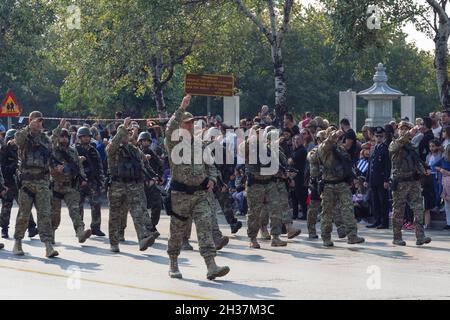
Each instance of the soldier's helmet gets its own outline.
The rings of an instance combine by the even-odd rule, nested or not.
[[[408,128],[406,129],[411,129],[415,126],[413,124],[407,121],[401,121],[398,126],[399,130],[400,129],[404,127]]]
[[[14,138],[15,134],[18,131],[14,129],[11,129],[7,131],[5,135],[5,138],[6,142]]]
[[[63,128],[62,130],[61,128],[60,137],[67,136],[65,137],[70,137],[70,135],[69,131],[65,128]]]
[[[138,137],[138,142],[142,141],[143,140],[147,140],[152,141],[152,140],[151,136],[149,132],[141,132]]]
[[[83,136],[89,136],[91,137],[92,135],[90,130],[88,129],[90,128],[84,127],[80,127],[77,132],[77,137],[79,137],[79,138]]]

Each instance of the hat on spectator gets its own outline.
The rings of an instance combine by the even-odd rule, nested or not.
[[[385,131],[385,129],[381,127],[377,127],[375,128],[374,129],[374,134],[383,134]]]
[[[409,129],[413,128],[414,126],[413,124],[407,121],[401,121],[398,126],[399,130],[400,129],[404,127],[407,127]]]

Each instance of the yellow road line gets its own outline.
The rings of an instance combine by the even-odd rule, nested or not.
[[[125,284],[116,283],[107,281],[89,279],[83,278],[82,281],[112,286],[124,288],[127,288],[159,293],[178,296],[183,297],[196,299],[201,300],[212,300],[214,299],[201,296],[185,293],[168,290],[164,290],[154,289]],[[0,268],[5,269],[22,272],[37,274],[56,277],[63,278],[67,278],[67,275],[65,275],[54,273],[39,271],[28,269],[13,267],[2,265],[0,265]]]

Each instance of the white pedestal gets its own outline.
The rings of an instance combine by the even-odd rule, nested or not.
[[[356,131],[359,128],[356,128],[357,123],[356,114],[356,92],[352,91],[343,91],[339,92],[339,121],[343,119],[344,118],[348,119],[353,129]]]
[[[224,103],[224,113],[223,111],[224,119],[224,123],[232,126],[239,127],[240,115],[240,97],[238,96],[234,96],[232,97],[224,97],[223,101]]]
[[[401,98],[401,117],[403,120],[406,116],[407,117],[411,123],[415,123],[415,97],[413,96],[404,96],[402,97]]]

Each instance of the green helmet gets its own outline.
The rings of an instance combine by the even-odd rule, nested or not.
[[[90,129],[86,127],[80,127],[77,132],[77,137],[88,136],[92,137],[92,135]]]
[[[5,140],[7,141],[14,138],[15,134],[18,131],[15,129],[11,129],[7,131],[5,136]]]
[[[138,141],[139,142],[143,140],[147,140],[151,141],[152,140],[151,136],[149,132],[142,132],[139,134]]]

